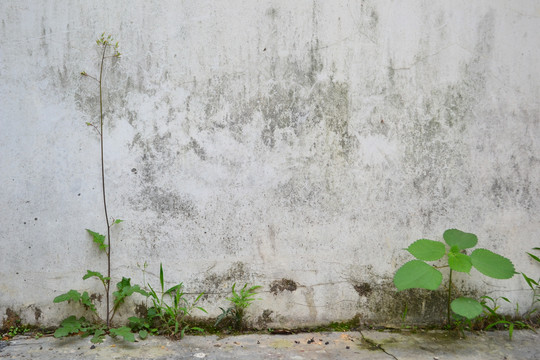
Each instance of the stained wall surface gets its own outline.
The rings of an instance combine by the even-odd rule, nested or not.
[[[251,320],[260,326],[294,326],[349,319],[358,314],[364,321],[397,322],[406,305],[413,320],[437,319],[445,305],[444,294],[421,291],[397,292],[391,281],[395,271],[412,256],[402,249],[418,238],[441,240],[443,231],[451,227],[478,234],[480,246],[508,256],[519,270],[538,278],[539,268],[524,253],[540,243],[540,66],[540,4],[536,1],[160,1],[0,1],[0,200],[0,314],[18,312],[27,323],[56,324],[76,306],[51,303],[54,297],[72,288],[98,295],[101,290],[96,280],[81,280],[87,269],[106,272],[106,261],[84,229],[105,232],[100,176],[99,137],[85,122],[99,122],[99,94],[96,82],[79,74],[99,75],[99,49],[94,41],[104,32],[119,41],[120,59],[106,60],[104,73],[105,165],[109,215],[126,220],[113,228],[112,258],[114,282],[125,276],[137,283],[157,284],[160,262],[170,285],[183,280],[188,292],[206,291],[203,305],[215,316],[233,283],[263,285],[260,298],[250,310]],[[457,285],[463,294],[505,296],[525,310],[531,305],[531,292],[519,275],[508,281],[494,281],[474,271],[458,276]],[[129,308],[145,301],[140,296],[120,314],[131,317]]]

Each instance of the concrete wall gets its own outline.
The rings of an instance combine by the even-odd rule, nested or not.
[[[233,282],[264,285],[260,300],[250,309],[251,318],[261,326],[289,326],[347,319],[359,314],[365,321],[396,322],[407,301],[411,319],[437,318],[444,306],[444,295],[418,291],[397,293],[391,282],[394,271],[412,256],[401,250],[420,237],[440,240],[445,229],[454,227],[478,234],[479,245],[510,257],[519,270],[538,277],[539,269],[525,255],[540,238],[540,49],[539,44],[540,4],[536,1],[152,1],[0,1],[0,184],[0,253],[0,313],[19,312],[28,323],[55,324],[76,307],[52,303],[53,297],[72,288],[100,292],[97,281],[80,279],[87,269],[106,271],[106,262],[84,229],[105,232],[101,195],[98,136],[84,123],[98,120],[97,84],[78,73],[96,74],[99,54],[94,40],[104,31],[119,41],[122,58],[108,62],[105,77],[105,153],[110,216],[127,220],[113,230],[113,277],[128,276],[140,284],[144,276],[137,264],[149,263],[146,280],[156,285],[160,261],[169,283],[184,281],[189,292],[207,291],[204,306],[215,316]],[[520,276],[508,281],[493,281],[475,272],[457,278],[463,294],[506,296],[525,309],[531,304],[531,293]]]

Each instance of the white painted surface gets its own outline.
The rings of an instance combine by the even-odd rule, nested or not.
[[[481,246],[509,256],[519,270],[538,277],[538,268],[524,254],[539,243],[540,121],[540,50],[539,45],[540,5],[535,1],[464,1],[442,2],[406,1],[94,1],[0,2],[0,176],[1,222],[0,313],[8,308],[21,312],[26,321],[54,324],[73,307],[52,304],[53,297],[72,288],[97,292],[99,284],[81,279],[87,268],[105,272],[105,263],[83,229],[105,232],[101,204],[98,139],[85,122],[96,120],[98,113],[96,85],[79,71],[96,74],[98,54],[94,41],[104,30],[119,40],[122,59],[108,63],[106,75],[106,166],[110,215],[127,220],[113,231],[113,277],[128,276],[142,284],[142,274],[135,264],[150,263],[148,279],[155,284],[160,261],[170,281],[184,281],[188,290],[212,292],[204,305],[215,315],[224,304],[226,293],[234,281],[264,285],[265,291],[251,313],[255,321],[267,308],[274,325],[303,324],[350,318],[356,314],[377,321],[395,321],[405,301],[392,287],[391,279],[396,269],[410,257],[402,249],[417,238],[441,239],[442,232],[451,226],[478,234]],[[466,289],[497,296],[505,295],[525,308],[530,302],[530,292],[521,278],[496,283],[477,273],[463,277]],[[272,283],[286,278],[295,281],[298,290],[270,293]],[[361,297],[353,285],[369,283],[373,292]]]

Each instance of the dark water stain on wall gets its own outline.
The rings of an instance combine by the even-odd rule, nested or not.
[[[425,323],[442,322],[446,318],[448,301],[448,292],[442,287],[435,291],[431,291],[423,289],[410,289],[398,292],[391,281],[378,284],[371,283],[352,284],[359,296],[358,306],[357,309],[364,319],[378,323],[385,322],[395,323],[401,320],[420,324]],[[454,284],[459,290],[455,293],[453,298],[460,296],[466,296],[477,298],[482,295],[475,290],[468,288],[459,282]]]
[[[202,282],[202,286],[207,294],[214,293],[219,295],[222,292],[227,292],[231,290],[225,289],[224,286],[226,284],[230,286],[234,283],[238,283],[239,286],[241,282],[247,282],[252,275],[244,263],[239,261],[232,264],[229,269],[222,273],[218,273],[210,271],[207,271]],[[206,299],[209,296],[205,296]]]
[[[296,291],[298,286],[296,282],[292,280],[284,278],[280,280],[275,280],[270,286],[270,292],[276,295],[281,292],[286,291],[292,292]]]

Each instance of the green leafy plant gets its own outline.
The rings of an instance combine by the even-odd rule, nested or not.
[[[404,309],[400,316],[401,320],[401,327],[402,329],[407,327],[406,322],[408,311],[408,305],[406,302],[404,305]]]
[[[484,330],[488,330],[492,328],[498,328],[507,329],[509,334],[509,339],[512,340],[513,333],[514,329],[528,329],[535,331],[530,325],[520,320],[510,318],[500,314],[497,311],[500,307],[497,302],[498,299],[494,299],[488,296],[481,296],[481,303],[484,310],[484,317],[490,323],[484,327]],[[499,298],[509,303],[511,303],[509,299],[505,297],[501,297]],[[516,315],[519,314],[518,307],[516,307]]]
[[[17,335],[23,335],[30,331],[30,329],[26,326],[21,323],[20,319],[18,319],[15,325],[9,327],[7,334],[8,337],[11,338]]]
[[[106,329],[105,325],[101,324],[96,324],[92,323],[83,317],[78,318],[75,316],[70,316],[63,320],[59,328],[55,331],[53,335],[57,338],[64,337],[71,335],[80,334],[81,337],[93,336],[91,340],[92,343],[99,343],[103,342],[106,333]]]
[[[426,261],[437,261],[446,256],[447,263],[444,267],[449,267],[448,292],[447,321],[449,325],[451,311],[470,320],[480,315],[483,310],[481,303],[475,299],[467,297],[458,297],[452,301],[452,290],[453,286],[452,279],[453,271],[469,273],[473,267],[481,273],[489,277],[497,279],[510,279],[515,273],[514,266],[510,260],[489,250],[480,248],[473,251],[470,255],[466,255],[466,250],[475,247],[478,241],[476,235],[455,229],[449,229],[444,232],[443,236],[445,243],[427,239],[420,239],[411,244],[407,249],[416,259],[408,262],[398,269],[394,277],[394,283],[399,291],[412,288],[421,288],[431,290],[437,290],[442,282],[442,273],[436,268],[426,263]]]
[[[237,292],[235,289],[236,283],[234,283],[231,292],[231,296],[226,300],[230,301],[232,306],[226,309],[220,308],[222,312],[216,319],[215,326],[216,326],[226,318],[231,318],[234,329],[241,330],[244,328],[245,310],[256,300],[260,300],[255,298],[257,289],[261,288],[261,286],[253,286],[248,288],[246,283],[241,290]]]
[[[94,77],[84,71],[80,74],[98,82],[99,96],[99,124],[89,122],[85,123],[96,131],[99,137],[100,143],[101,181],[104,215],[106,228],[106,236],[90,229],[86,229],[93,242],[97,244],[99,250],[105,253],[107,260],[107,276],[97,271],[88,270],[82,279],[97,278],[104,287],[106,308],[104,325],[93,325],[83,317],[78,319],[73,315],[64,320],[54,334],[56,338],[78,333],[88,336],[93,334],[92,342],[102,342],[104,337],[107,332],[112,336],[120,336],[129,341],[134,341],[134,336],[127,334],[129,327],[111,328],[111,323],[120,305],[124,303],[126,298],[135,293],[148,296],[147,292],[141,289],[139,285],[131,285],[130,279],[124,277],[116,285],[117,290],[112,293],[113,300],[111,305],[111,228],[124,220],[111,218],[108,214],[105,177],[104,134],[103,87],[104,66],[106,58],[119,58],[118,42],[115,43],[111,35],[105,36],[104,32],[96,42],[101,51],[99,66],[99,77]],[[56,297],[52,302],[57,303],[66,301],[79,303],[94,314],[101,321],[91,297],[86,291],[82,293],[75,290],[71,290]]]
[[[128,325],[133,333],[138,333],[140,338],[144,340],[148,337],[149,334],[157,334],[158,330],[153,324],[151,320],[155,314],[150,314],[150,316],[142,317],[128,317],[129,324]]]
[[[530,316],[539,310],[536,306],[540,301],[540,277],[537,281],[522,272],[521,273],[527,284],[531,288],[533,300],[529,311],[526,313]],[[540,264],[540,257],[537,256],[531,253],[527,252],[528,255],[535,261]],[[534,247],[533,250],[540,251],[540,247]]]
[[[62,337],[81,332],[90,334],[94,331],[98,332],[93,339],[93,342],[101,342],[104,338],[105,330],[110,330],[111,334],[121,335],[125,340],[134,341],[133,336],[123,336],[122,333],[118,333],[118,329],[92,325],[84,318],[77,319],[75,316],[71,316],[62,322],[60,326],[54,334],[55,337]],[[139,285],[131,285],[131,279],[123,277],[121,281],[117,283],[117,291],[113,292],[114,299],[110,319],[113,319],[120,305],[124,302],[126,298],[134,293],[138,293],[144,296],[148,296],[147,292],[141,289]],[[75,290],[71,290],[66,293],[58,296],[52,302],[59,303],[64,301],[71,302],[77,302],[84,306],[88,310],[89,310],[100,320],[97,310],[90,297],[86,291],[82,294]],[[87,271],[87,274],[82,278],[98,277],[103,284],[105,280],[101,274],[95,272]]]
[[[197,309],[206,313],[205,309],[196,305],[204,294],[200,292],[194,301],[190,302],[185,295],[183,283],[179,283],[170,288],[165,291],[165,285],[163,267],[160,263],[160,282],[161,290],[158,294],[148,283],[150,289],[149,296],[153,305],[148,311],[147,317],[151,323],[157,322],[157,327],[160,333],[174,337],[183,338],[187,331],[192,330],[201,332],[205,330],[198,327],[191,327],[188,322],[188,318],[192,315],[193,310]],[[169,303],[165,300],[169,299]]]
[[[106,224],[107,232],[106,236],[94,231],[87,229],[88,233],[92,236],[94,242],[98,244],[100,250],[104,251],[107,257],[107,276],[105,277],[97,273],[105,288],[106,300],[106,324],[109,328],[111,315],[110,306],[110,291],[111,269],[111,227],[120,223],[124,220],[114,219],[110,220],[108,214],[106,193],[105,170],[104,145],[104,122],[103,99],[103,79],[105,58],[112,57],[119,58],[120,54],[118,50],[118,42],[113,44],[114,40],[110,34],[106,38],[104,32],[96,42],[101,48],[101,56],[99,78],[88,75],[84,70],[81,75],[91,78],[98,82],[99,92],[99,100],[100,116],[98,125],[88,122],[86,124],[94,128],[99,135],[100,143],[101,179],[104,214]]]

